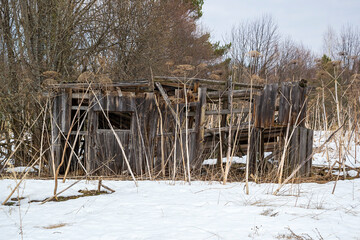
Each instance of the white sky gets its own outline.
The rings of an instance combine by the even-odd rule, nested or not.
[[[280,32],[283,37],[289,36],[294,40],[299,42],[319,53],[322,51],[322,41],[323,35],[328,26],[332,26],[335,31],[339,31],[342,25],[349,23],[359,27],[360,21],[360,0],[206,0],[203,9],[203,16],[201,22],[205,29],[210,32],[214,41],[222,41],[228,39],[232,27],[245,20],[257,18],[264,14],[270,14],[278,24]]]

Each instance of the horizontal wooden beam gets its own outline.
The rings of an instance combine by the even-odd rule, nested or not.
[[[226,115],[231,114],[230,110],[226,109],[224,109],[219,111],[217,110],[213,110],[205,111],[205,115],[209,116],[214,115]],[[249,112],[249,109],[247,108],[245,109],[233,109],[232,113],[235,114],[237,114],[244,113],[244,114]],[[195,116],[195,112],[188,112],[188,116],[191,116],[189,117]]]
[[[105,83],[107,84],[99,83],[67,83],[55,84],[51,84],[50,83],[49,88],[64,88],[62,89],[69,88],[86,88],[90,86],[94,88],[105,87],[144,87],[149,86],[149,81],[145,80],[141,81],[127,82]]]
[[[153,81],[165,81],[182,82],[197,81],[200,83],[208,84],[221,85],[226,85],[227,82],[222,80],[203,79],[199,78],[193,78],[177,77],[157,76],[154,77],[155,80]],[[265,87],[261,85],[252,84],[254,85],[252,85],[244,83],[234,83],[233,82],[234,86],[245,88],[251,88],[251,87],[255,89],[262,89]]]
[[[214,92],[208,92],[207,94],[207,98],[213,100],[218,100],[219,98],[221,99],[228,98],[229,94],[229,91],[216,91]],[[233,90],[233,98],[242,98],[249,99],[250,97],[250,90]],[[258,92],[258,90],[253,90],[256,92]]]
[[[76,131],[71,131],[70,135],[73,135],[86,136],[88,135],[88,132],[86,131],[78,131],[80,132]]]
[[[155,76],[154,79],[155,83],[157,81],[171,81],[177,83],[182,83],[194,81],[197,81],[201,83],[205,83],[221,85],[225,85],[226,83],[226,81],[217,80],[205,79],[197,78],[175,77],[159,76]]]
[[[89,93],[73,92],[72,94],[72,98],[75,99],[80,99],[84,98],[85,99],[89,99],[90,95]]]
[[[85,111],[90,107],[88,106],[72,106],[71,108],[72,110],[76,110],[80,109],[81,110],[85,110]]]
[[[233,83],[234,85],[235,86],[245,88],[250,88],[262,90],[264,87],[263,85],[254,85],[253,83],[253,85],[242,83],[235,83],[237,82]]]
[[[220,111],[217,110],[213,110],[207,111],[206,110],[205,115],[226,115],[231,114],[231,111],[228,109],[224,109]],[[232,112],[234,114],[244,113],[248,113],[249,111],[249,109],[248,108],[244,108],[242,109],[233,109]]]

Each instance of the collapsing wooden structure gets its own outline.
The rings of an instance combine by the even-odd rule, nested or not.
[[[192,171],[200,171],[205,159],[226,156],[225,152],[231,144],[233,154],[240,157],[247,154],[248,144],[250,144],[249,160],[251,174],[262,175],[282,164],[286,175],[310,156],[312,152],[313,131],[305,128],[306,106],[306,87],[302,82],[250,86],[246,84],[202,79],[162,77],[155,77],[153,80],[102,84],[98,83],[72,83],[54,84],[50,86],[52,102],[52,144],[51,149],[52,163],[57,167],[62,161],[61,172],[79,170],[90,175],[95,174],[120,175],[132,170],[135,174],[145,176],[171,176],[181,172]],[[311,159],[301,169],[300,175],[310,175]],[[251,127],[251,136],[249,137],[249,120]]]

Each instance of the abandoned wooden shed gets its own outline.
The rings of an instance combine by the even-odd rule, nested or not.
[[[222,81],[190,78],[156,77],[151,80],[111,83],[71,83],[51,84],[50,89],[52,106],[51,165],[56,167],[60,165],[62,173],[79,170],[85,174],[118,175],[131,171],[140,176],[172,176],[175,172],[200,171],[204,160],[210,158],[220,158],[225,155],[229,142],[234,156],[247,155],[249,143],[249,160],[251,174],[258,175],[266,173],[284,161],[284,174],[289,175],[292,170],[307,159],[312,153],[313,130],[305,128],[307,89],[303,82],[272,84],[262,86]],[[302,176],[310,174],[311,160],[305,163],[300,172]],[[252,128],[249,138],[249,120]]]

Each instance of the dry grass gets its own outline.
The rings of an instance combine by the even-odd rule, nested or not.
[[[272,217],[276,217],[279,213],[280,212],[274,212],[274,209],[268,208],[270,209],[265,209],[260,215]]]
[[[276,236],[277,239],[281,239],[296,240],[313,240],[317,239],[318,240],[322,240],[324,239],[321,235],[317,229],[315,229],[317,234],[317,237],[315,239],[310,236],[310,235],[305,233],[297,234],[289,228],[286,229],[290,232],[286,234],[280,234]]]
[[[46,229],[54,229],[63,227],[68,225],[70,224],[64,223],[59,223],[57,224],[53,224],[46,226],[41,227],[41,228]]]
[[[78,192],[82,194],[80,195],[62,196],[58,196],[56,200],[54,197],[51,201],[61,202],[70,200],[75,199],[81,198],[82,197],[95,196],[103,194],[111,194],[105,191],[89,190],[79,190]],[[29,201],[29,203],[36,202],[42,202],[46,200],[46,199],[44,200],[33,200]]]

